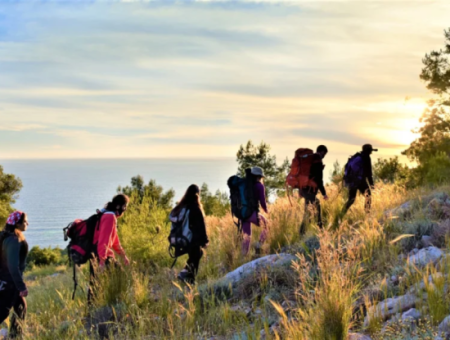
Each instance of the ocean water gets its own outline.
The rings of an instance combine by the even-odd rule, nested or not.
[[[181,197],[189,185],[207,183],[211,192],[215,192],[218,188],[224,192],[228,189],[226,184],[227,178],[236,173],[237,164],[233,158],[219,158],[217,159],[151,159],[51,160],[4,160],[0,161],[6,173],[11,173],[18,176],[23,181],[23,187],[16,202],[14,207],[27,213],[30,224],[26,233],[26,237],[31,247],[37,245],[42,247],[53,246],[65,247],[62,229],[70,222],[77,218],[87,218],[114,196],[119,185],[124,186],[129,184],[132,176],[143,175],[145,183],[153,179],[166,190],[172,188],[176,191],[176,200]]]

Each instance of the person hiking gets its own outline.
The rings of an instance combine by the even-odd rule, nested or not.
[[[197,185],[193,184],[188,187],[188,188],[182,198],[175,207],[170,214],[171,221],[175,221],[178,217],[187,215],[189,220],[189,228],[192,234],[192,238],[189,243],[187,252],[188,258],[185,268],[177,275],[179,280],[193,285],[198,272],[200,261],[203,255],[203,251],[202,248],[205,248],[209,242],[206,230],[203,208],[200,198],[200,189]]]
[[[241,221],[242,225],[243,239],[242,250],[243,256],[247,255],[250,249],[251,238],[252,232],[251,227],[251,223],[259,227],[263,223],[263,229],[260,235],[259,243],[255,249],[255,253],[258,255],[260,253],[262,242],[263,244],[267,236],[267,220],[263,215],[259,213],[259,205],[263,209],[266,214],[270,214],[269,213],[267,206],[265,191],[265,187],[263,183],[264,175],[263,169],[257,166],[251,168],[250,175],[254,183],[252,184],[254,192],[254,196],[256,200],[256,204],[257,208],[248,219]]]
[[[299,189],[299,195],[305,199],[305,206],[303,218],[300,227],[300,236],[305,233],[306,226],[310,221],[311,210],[315,210],[316,215],[317,224],[321,229],[323,226],[321,215],[321,210],[320,201],[317,197],[319,190],[325,200],[328,199],[323,181],[323,171],[324,167],[323,160],[328,152],[326,145],[319,145],[316,149],[316,153],[310,157],[313,157],[310,172],[309,178],[316,186],[306,186]]]
[[[28,291],[23,279],[23,272],[26,266],[26,260],[28,252],[28,244],[23,234],[26,230],[28,225],[27,213],[16,211],[9,215],[4,229],[0,235],[0,254],[1,258],[0,265],[0,324],[8,318],[11,309],[15,310],[10,323],[10,337],[14,338],[22,335],[22,328],[27,309],[25,297],[28,296]]]
[[[374,149],[371,144],[366,144],[362,146],[362,151],[351,157],[345,167],[345,183],[348,188],[348,200],[343,209],[341,217],[348,211],[355,201],[358,191],[365,196],[365,212],[369,214],[371,207],[371,192],[374,187],[374,183],[372,169],[371,156],[372,152],[377,152],[379,149]]]
[[[118,194],[100,210],[101,215],[99,225],[94,234],[93,244],[95,245],[94,258],[90,260],[90,278],[88,294],[88,301],[90,304],[94,294],[96,269],[104,270],[108,266],[115,262],[115,253],[122,257],[125,265],[129,265],[130,263],[120,243],[117,230],[117,218],[122,217],[127,209],[129,202],[129,197],[124,194]]]

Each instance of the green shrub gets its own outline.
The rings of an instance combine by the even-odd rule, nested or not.
[[[64,251],[59,248],[50,248],[52,247],[45,248],[41,248],[38,246],[34,246],[30,251],[27,258],[27,264],[30,266],[40,266],[55,265],[63,263],[67,259],[63,255]]]

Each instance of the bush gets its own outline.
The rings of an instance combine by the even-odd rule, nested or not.
[[[230,211],[230,203],[229,198],[227,193],[217,190],[214,195],[210,192],[206,183],[204,183],[201,188],[201,199],[203,206],[205,214],[213,216],[222,217],[226,215],[226,213]]]
[[[410,170],[407,166],[399,162],[398,156],[387,159],[377,159],[377,162],[373,166],[373,173],[375,181],[381,181],[385,183],[392,183],[397,182],[404,183],[407,179],[409,175]]]
[[[41,248],[38,246],[34,246],[30,251],[27,258],[27,264],[31,266],[38,266],[55,265],[63,263],[67,259],[63,255],[63,251],[59,248],[50,248],[52,247],[45,248]]]

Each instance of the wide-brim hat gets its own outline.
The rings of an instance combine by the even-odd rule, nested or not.
[[[266,177],[264,175],[263,169],[260,167],[256,166],[251,168],[251,173],[256,176]]]
[[[371,151],[376,152],[379,150],[374,148],[373,147],[371,144],[366,144],[362,146],[362,151]]]

